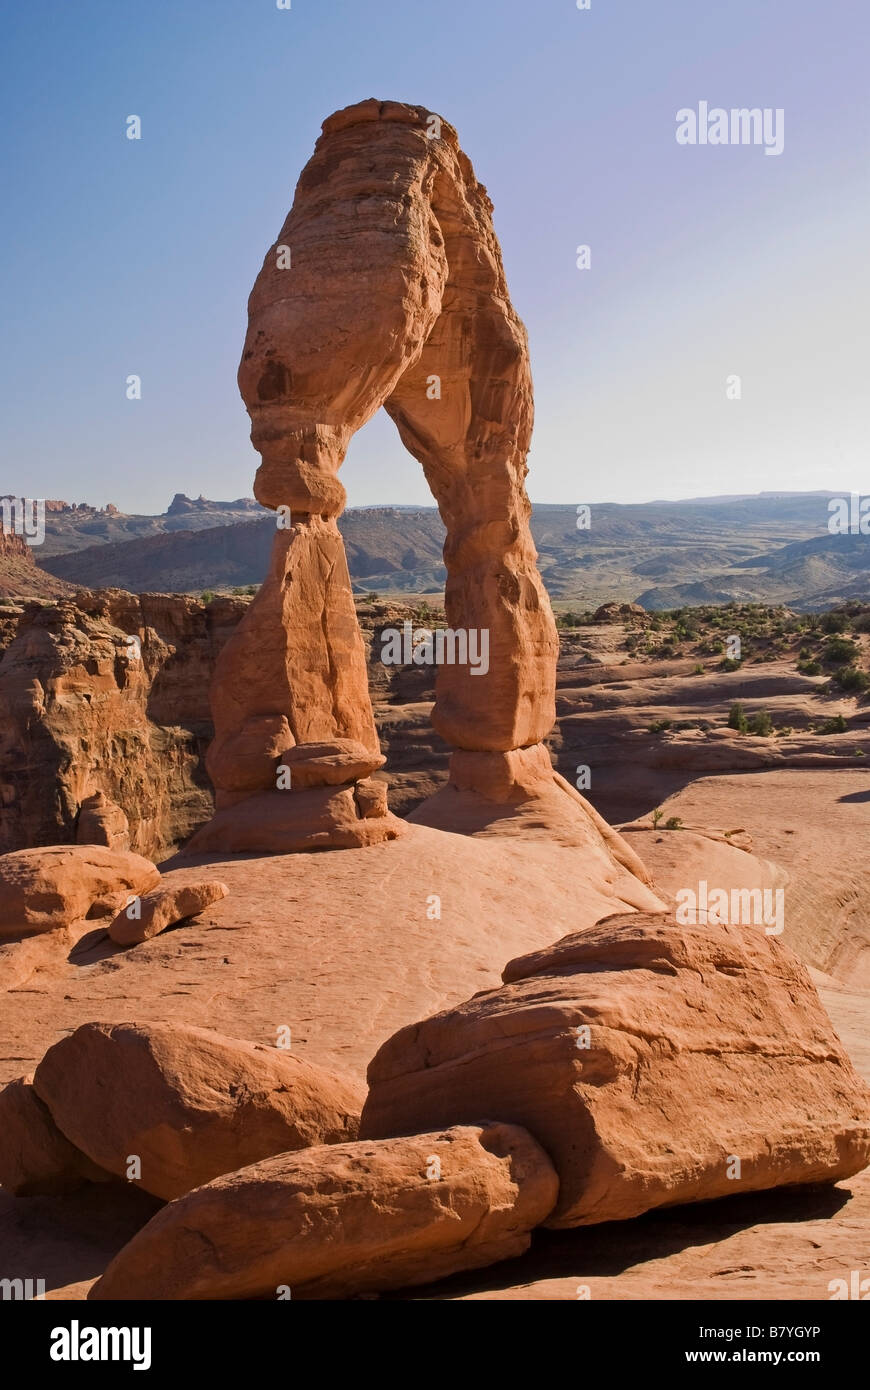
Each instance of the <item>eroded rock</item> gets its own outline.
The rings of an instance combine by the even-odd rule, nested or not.
[[[556,1200],[558,1181],[548,1157],[530,1135],[516,1126],[489,1123],[379,1142],[342,1144],[286,1153],[217,1179],[165,1207],[120,1251],[88,1296],[92,1299],[197,1300],[277,1297],[279,1289],[289,1289],[292,1298],[335,1298],[426,1283],[463,1269],[474,1269],[520,1254],[528,1247],[530,1230],[546,1217]]]
[[[121,911],[109,926],[109,935],[117,944],[132,945],[141,943],[175,924],[197,915],[230,893],[225,883],[214,880],[175,886],[164,886],[152,891]]]
[[[169,1200],[222,1174],[276,1153],[347,1140],[356,1137],[361,1097],[356,1083],[284,1051],[229,1038],[208,1030],[180,1024],[110,1024],[88,1023],[49,1049],[36,1069],[33,1086],[60,1129],[72,1143],[105,1170],[127,1177],[131,1155],[140,1159],[141,1174],[131,1179],[154,1195]]]
[[[0,936],[43,932],[70,925],[77,920],[118,910],[130,895],[142,894],[157,886],[160,880],[159,871],[150,861],[136,854],[90,845],[62,845],[17,851],[0,856]]]
[[[547,1225],[565,1227],[632,1217],[651,1208],[794,1184],[840,1181],[861,1170],[870,1160],[870,1096],[833,1031],[804,966],[780,941],[755,929],[721,925],[679,926],[663,915],[614,916],[506,966],[503,986],[398,1032],[378,1051],[369,1068],[369,1091],[360,1132],[367,1139],[497,1115],[528,1128],[548,1151],[561,1177],[560,1201]]]

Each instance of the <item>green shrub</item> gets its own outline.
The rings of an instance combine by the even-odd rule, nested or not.
[[[848,615],[839,611],[833,612],[833,611],[824,614],[821,618],[821,626],[823,631],[828,634],[844,633],[849,626]]]
[[[824,661],[836,664],[846,664],[854,661],[858,654],[859,650],[856,644],[848,639],[837,637],[830,640],[823,649],[822,657]]]
[[[765,710],[761,710],[749,718],[747,725],[747,731],[752,734],[759,736],[769,736],[773,730],[773,724],[769,712]]]
[[[736,702],[731,708],[728,719],[728,726],[740,732],[746,732],[748,725],[745,713],[742,704]]]
[[[678,817],[672,815],[664,824],[664,830],[678,830],[683,828],[683,821]]]
[[[828,735],[847,731],[848,726],[846,720],[841,714],[826,720],[816,731],[819,735]]]
[[[863,692],[870,688],[870,677],[867,673],[853,665],[849,665],[842,668],[833,675],[832,679],[842,690],[858,693]]]

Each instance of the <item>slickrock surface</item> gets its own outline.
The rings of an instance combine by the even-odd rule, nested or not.
[[[131,1155],[141,1159],[141,1176],[131,1178],[152,1194],[169,1200],[220,1175],[270,1155],[315,1144],[330,1144],[356,1137],[361,1096],[354,1083],[283,1050],[270,1049],[183,1024],[142,1025],[89,1023],[50,1048],[36,1069],[33,1087],[66,1137],[103,1169],[126,1178]]]
[[[464,1269],[473,1269],[516,1256],[528,1248],[530,1231],[552,1210],[559,1184],[549,1159],[534,1139],[517,1126],[493,1125],[461,1127],[378,1143],[352,1143],[280,1155],[223,1177],[168,1205],[120,1252],[89,1296],[95,1299],[180,1299],[275,1298],[282,1287],[296,1298],[337,1298],[422,1283]]]
[[[129,895],[147,892],[160,882],[159,872],[153,864],[139,855],[95,846],[61,846],[18,851],[0,856],[0,937],[45,932],[64,927],[90,914],[102,916],[113,915]]]
[[[86,1181],[109,1181],[112,1175],[99,1168],[69,1141],[57,1127],[47,1108],[37,1095],[32,1084],[33,1076],[26,1076],[8,1083],[0,1092],[0,1186],[11,1195],[25,1197],[63,1193],[77,1189]]]
[[[870,1096],[833,1031],[805,968],[789,950],[757,929],[718,925],[682,926],[660,914],[613,917],[506,966],[503,988],[480,994],[453,1010],[403,1029],[378,1052],[369,1068],[370,1089],[361,1126],[362,1137],[381,1137],[496,1114],[535,1133],[554,1160],[561,1180],[560,1201],[549,1224],[557,1228],[629,1218],[660,1205],[699,1201],[788,1184],[837,1181],[856,1174],[870,1162]]]
[[[400,839],[364,850],[263,857],[178,859],[164,869],[161,888],[216,879],[230,887],[229,895],[180,928],[159,935],[129,951],[114,944],[98,922],[76,942],[49,935],[0,949],[4,1047],[0,1056],[0,1082],[35,1067],[47,1046],[88,1020],[189,1023],[274,1046],[278,1027],[291,1027],[294,1052],[362,1079],[374,1051],[403,1024],[450,1006],[477,990],[497,986],[505,958],[549,944],[556,937],[633,906],[648,890],[613,861],[542,839],[527,843],[489,836],[476,839],[412,825]]]
[[[170,926],[198,915],[210,906],[227,896],[229,890],[225,884],[212,880],[187,885],[162,887],[152,891],[121,911],[108,928],[109,935],[114,942],[124,945],[138,944],[158,934]]]

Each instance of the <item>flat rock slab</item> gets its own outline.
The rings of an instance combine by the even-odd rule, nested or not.
[[[531,1229],[545,1218],[556,1200],[559,1181],[547,1156],[531,1136],[516,1126],[494,1124],[481,1127],[462,1127],[381,1142],[344,1144],[279,1155],[218,1179],[166,1206],[121,1250],[88,1296],[93,1299],[170,1300],[277,1298],[283,1288],[296,1298],[337,1298],[429,1282],[460,1270],[475,1269],[525,1252]]]
[[[16,851],[0,856],[0,937],[51,931],[91,915],[96,904],[101,915],[113,915],[122,905],[127,896],[148,892],[159,884],[161,875],[153,863],[137,854],[91,845],[63,845]]]
[[[466,1003],[401,1030],[380,1049],[369,1067],[370,1090],[360,1131],[365,1139],[418,1131],[442,1124],[471,1123],[488,1114],[525,1126],[548,1150],[561,1177],[560,1201],[547,1224],[558,1228],[629,1218],[654,1207],[698,1201],[786,1185],[837,1181],[859,1172],[870,1160],[870,1096],[833,1031],[804,965],[784,946],[758,929],[722,925],[678,926],[665,915],[615,916],[507,966],[504,987],[479,994]]]
[[[217,880],[212,880],[178,886],[165,886],[148,893],[123,909],[109,927],[109,935],[117,944],[128,945],[139,944],[177,923],[199,914],[209,906],[227,896],[229,892],[227,885]]]
[[[111,1024],[88,1023],[49,1049],[35,1071],[34,1088],[64,1135],[101,1167],[127,1178],[131,1155],[140,1159],[141,1173],[130,1178],[151,1193],[168,1201],[220,1175],[276,1153],[356,1138],[362,1096],[356,1084],[285,1051],[232,1039],[204,1029],[178,1024]]]

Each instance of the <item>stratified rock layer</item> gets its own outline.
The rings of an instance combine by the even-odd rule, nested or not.
[[[140,1159],[141,1171],[130,1180],[167,1201],[224,1173],[277,1153],[356,1137],[361,1097],[355,1083],[285,1052],[229,1038],[205,1029],[177,1024],[110,1024],[89,1023],[50,1048],[35,1071],[34,1088],[64,1135],[103,1169],[128,1177],[131,1155]]]
[[[632,1217],[650,1208],[799,1183],[834,1182],[858,1172],[870,1162],[870,1097],[831,1027],[804,966],[781,942],[755,929],[720,925],[678,926],[663,915],[616,916],[506,966],[503,988],[485,992],[457,1007],[401,1030],[378,1051],[369,1068],[370,1091],[360,1128],[363,1138],[385,1137],[494,1115],[529,1128],[551,1155],[561,1179],[559,1204],[547,1225],[566,1227]]]
[[[549,1159],[533,1138],[516,1126],[492,1124],[481,1127],[461,1127],[378,1143],[350,1143],[283,1154],[218,1179],[164,1208],[119,1252],[88,1297],[100,1300],[178,1300],[260,1298],[335,1298],[426,1283],[460,1270],[478,1268],[522,1253],[528,1247],[530,1230],[545,1218],[555,1202],[559,1183]]]

